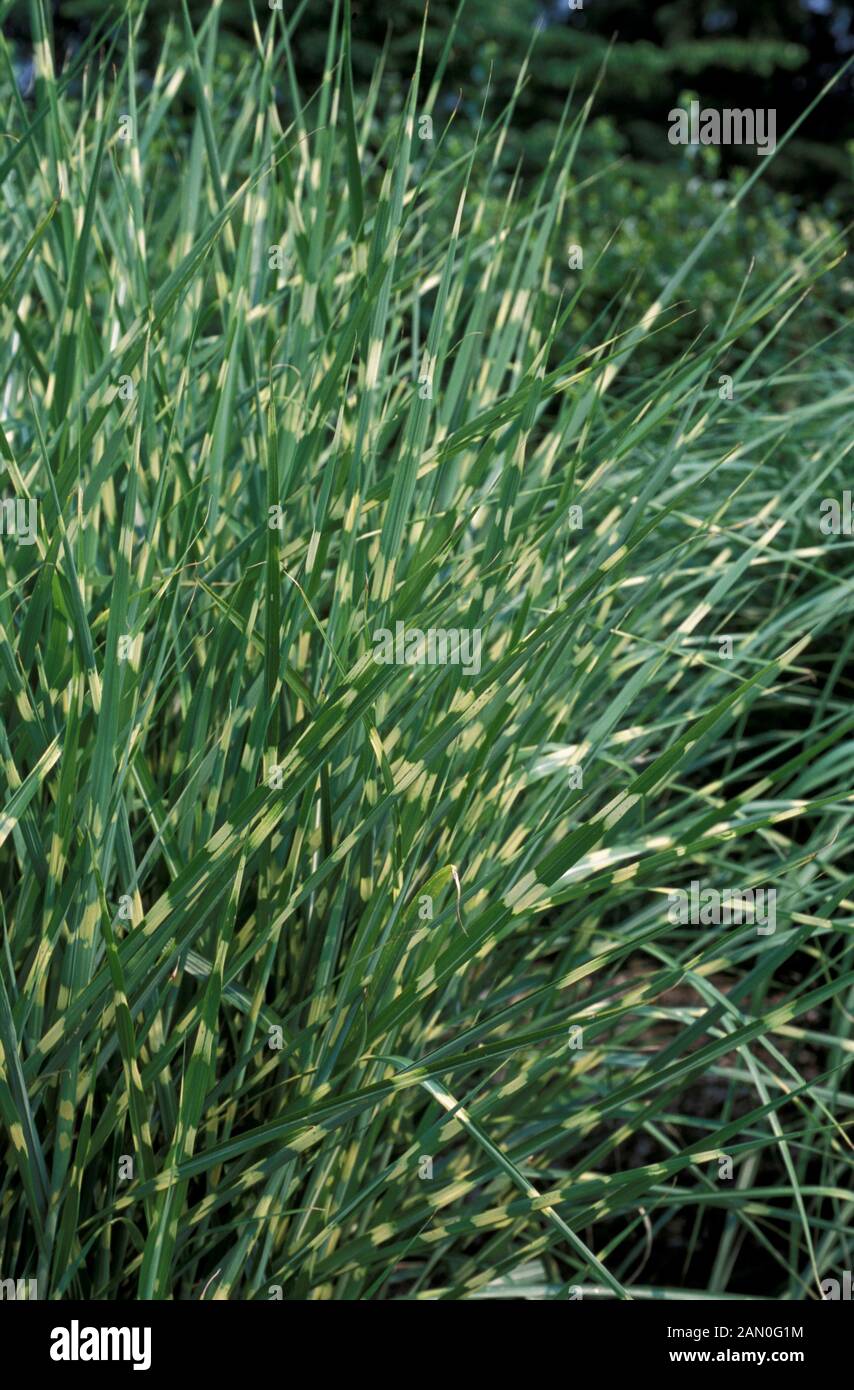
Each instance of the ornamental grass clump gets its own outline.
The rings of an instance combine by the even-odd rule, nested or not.
[[[479,91],[479,117],[458,113],[420,56],[397,109],[386,100],[381,65],[367,88],[353,84],[348,6],[332,6],[323,84],[305,91],[292,47],[297,19],[258,7],[252,42],[225,54],[218,1],[199,24],[176,10],[153,61],[144,4],[108,6],[85,42],[59,64],[41,1],[33,2],[34,91],[23,91],[4,40],[0,310],[4,487],[0,616],[3,793],[0,870],[0,1271],[53,1299],[421,1299],[614,1297],[819,1298],[823,1279],[851,1266],[852,847],[852,548],[821,527],[823,501],[851,488],[854,381],[844,330],[841,230],[793,244],[779,271],[755,276],[750,245],[728,309],[689,336],[694,266],[739,219],[788,132],[680,255],[642,313],[643,270],[582,330],[577,312],[610,252],[577,245],[574,159],[592,103],[568,100],[547,168],[531,179],[502,157],[528,60],[504,109]],[[696,882],[700,892],[774,895],[774,930],[668,910]]]

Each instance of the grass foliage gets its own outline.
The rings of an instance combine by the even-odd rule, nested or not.
[[[0,147],[3,497],[38,500],[37,541],[3,535],[0,625],[2,808],[0,999],[0,1275],[36,1276],[45,1298],[416,1299],[528,1296],[819,1298],[819,1280],[852,1265],[850,1056],[854,1047],[851,542],[819,531],[819,503],[851,482],[853,377],[837,298],[814,312],[814,286],[842,285],[842,235],[831,227],[756,276],[748,243],[726,309],[691,333],[693,267],[739,224],[765,160],[691,243],[654,299],[639,267],[592,320],[583,307],[609,246],[568,268],[574,210],[607,169],[578,184],[573,163],[591,107],[569,101],[545,173],[532,183],[504,167],[514,103],[462,126],[444,103],[441,72],[418,72],[394,110],[381,80],[353,89],[346,6],[331,5],[326,79],[304,92],[290,53],[295,17],[261,8],[238,70],[222,75],[218,2],[198,27],[176,7],[156,69],[137,70],[144,6],[107,6],[89,43],[58,70],[42,6],[35,0],[36,92],[20,95],[5,43],[0,71],[7,121]],[[691,882],[778,892],[776,931],[671,922],[667,894]],[[396,625],[482,631],[482,669],[376,663],[373,633]]]

